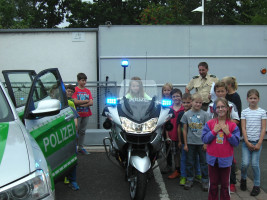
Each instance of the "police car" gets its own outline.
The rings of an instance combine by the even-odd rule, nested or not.
[[[0,200],[19,200],[55,199],[55,189],[54,182],[59,180],[73,168],[77,164],[76,148],[75,144],[76,136],[73,113],[71,109],[68,105],[64,85],[60,75],[58,69],[54,68],[45,70],[37,74],[33,71],[29,70],[25,71],[3,71],[6,85],[5,87],[0,83],[0,179]]]

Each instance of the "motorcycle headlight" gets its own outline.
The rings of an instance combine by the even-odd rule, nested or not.
[[[0,200],[29,200],[27,199],[35,200],[42,199],[50,194],[49,193],[47,182],[44,174],[42,170],[38,170],[30,175],[13,183],[6,186],[0,189]]]
[[[136,134],[145,134],[153,132],[155,129],[157,124],[158,118],[153,118],[143,123],[139,124],[132,121],[124,117],[119,118],[121,119],[122,127],[126,132]]]

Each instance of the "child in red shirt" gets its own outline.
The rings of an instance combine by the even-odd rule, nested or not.
[[[175,164],[175,170],[168,178],[172,179],[180,177],[180,154],[178,146],[178,141],[177,122],[176,124],[178,116],[181,111],[184,111],[184,107],[182,105],[182,91],[176,88],[171,91],[171,95],[173,103],[171,107],[174,111],[175,117],[170,120],[173,126],[173,128],[171,131],[167,131],[166,134],[166,139],[168,143],[172,142],[171,145],[171,154],[173,155]]]
[[[75,91],[72,97],[74,101],[75,106],[80,118],[78,118],[78,152],[85,155],[90,154],[83,148],[86,128],[89,120],[89,116],[93,115],[89,107],[93,105],[93,99],[90,90],[85,87],[87,79],[87,76],[83,73],[79,73],[77,76],[78,85],[79,86],[75,87]]]

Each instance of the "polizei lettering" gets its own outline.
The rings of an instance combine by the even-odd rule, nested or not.
[[[53,148],[54,148],[58,145],[59,145],[67,140],[72,136],[75,134],[74,128],[72,124],[67,125],[67,126],[60,129],[54,133],[50,134],[50,136],[43,138],[43,142],[45,150],[46,153],[47,151],[49,146]]]

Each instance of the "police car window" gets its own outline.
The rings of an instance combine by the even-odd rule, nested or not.
[[[1,88],[0,93],[0,103],[1,101],[0,106],[0,122],[4,122],[13,121],[14,119],[14,117],[8,102]]]
[[[34,94],[33,99],[35,103],[35,104],[41,100],[46,99],[58,99],[61,103],[61,107],[65,107],[64,95],[62,89],[62,87],[56,76],[52,73],[51,72],[47,72],[47,73],[40,77],[40,79],[36,82]]]
[[[18,107],[20,107],[26,104],[27,98],[32,84],[32,80],[29,74],[19,73],[20,74],[17,73],[13,74],[9,74],[8,77],[10,81],[13,93],[15,98],[17,108]]]

